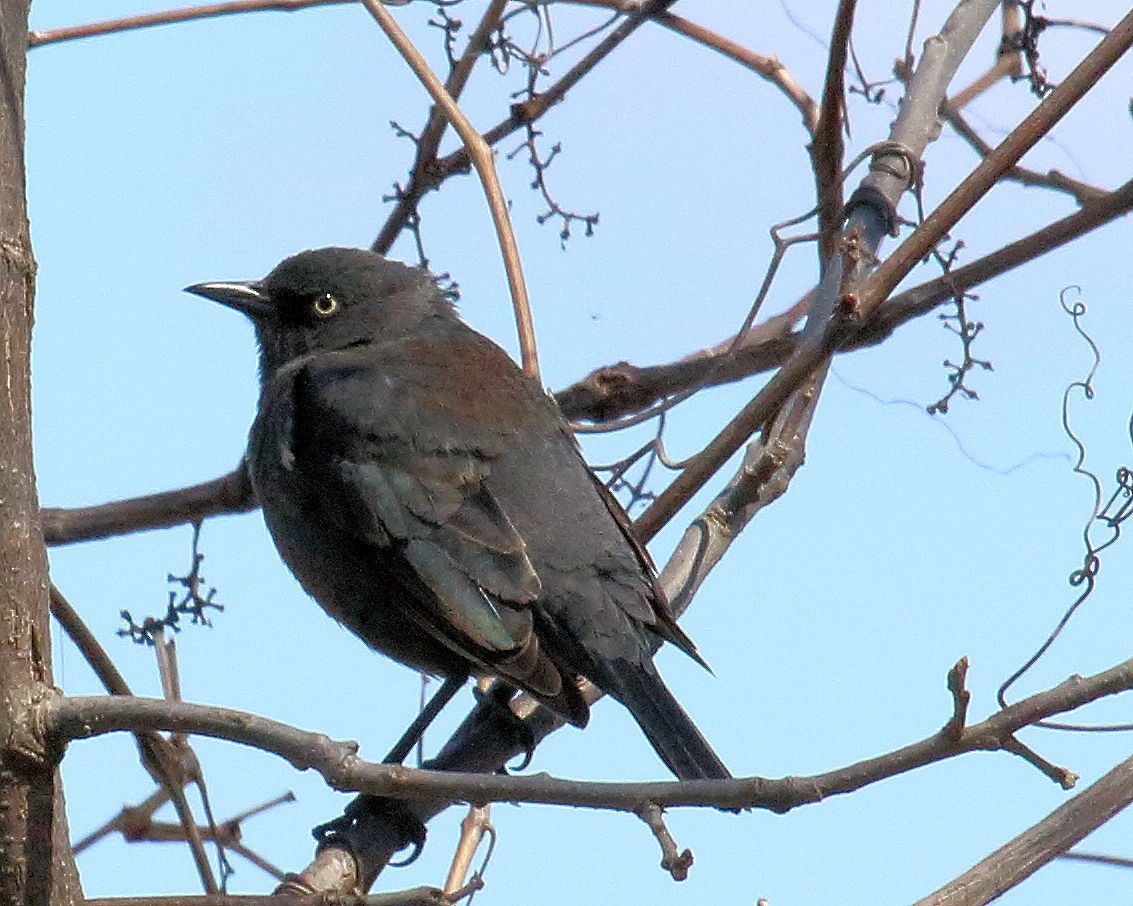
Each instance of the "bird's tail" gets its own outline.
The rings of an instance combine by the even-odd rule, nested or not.
[[[627,707],[666,766],[681,780],[728,779],[731,774],[664,683],[658,673],[649,664],[640,669],[618,673],[616,687],[607,689]]]

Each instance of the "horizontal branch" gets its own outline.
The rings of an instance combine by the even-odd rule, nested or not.
[[[242,463],[237,469],[219,478],[190,487],[95,506],[76,508],[44,508],[39,512],[45,542],[50,546],[94,540],[144,530],[150,530],[197,522],[213,516],[251,511],[257,507],[246,470]]]
[[[108,20],[29,33],[28,46],[34,48],[68,41],[190,21],[251,12],[268,11],[293,11],[318,6],[344,4],[350,0],[230,0],[230,1]]]
[[[292,893],[264,895],[197,895],[91,898],[83,900],[83,906],[450,906],[454,901],[440,889],[423,886],[401,891],[359,896],[341,895],[330,897],[323,893],[304,895]]]
[[[851,792],[876,781],[967,752],[1004,750],[1012,746],[1015,732],[1049,716],[1070,711],[1095,700],[1133,688],[1133,659],[1089,678],[1073,677],[1053,689],[1031,696],[958,733],[953,722],[926,739],[881,756],[818,775],[774,780],[756,777],[717,781],[622,783],[563,780],[543,774],[523,776],[410,769],[402,766],[370,763],[357,758],[357,743],[335,741],[270,719],[230,709],[144,698],[56,696],[40,705],[36,724],[54,742],[82,739],[117,731],[163,730],[203,735],[245,744],[278,755],[298,769],[315,769],[337,790],[404,799],[423,798],[436,801],[523,802],[636,812],[645,800],[664,807],[760,808],[780,813],[833,795]]]

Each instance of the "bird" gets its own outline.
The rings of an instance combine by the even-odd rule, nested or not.
[[[544,387],[523,373],[502,348],[461,321],[451,296],[430,273],[366,250],[334,247],[305,251],[283,260],[261,281],[196,283],[185,290],[237,310],[252,320],[259,349],[260,397],[245,456],[253,490],[277,550],[298,581],[326,612],[378,652],[421,672],[462,682],[468,675],[491,676],[527,692],[574,726],[585,727],[590,713],[578,682],[584,678],[625,705],[667,768],[680,780],[729,778],[728,770],[665,684],[652,660],[659,643],[670,642],[707,667],[673,617],[650,558],[616,499],[588,466],[568,425]]]

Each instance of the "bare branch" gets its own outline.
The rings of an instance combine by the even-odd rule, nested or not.
[[[489,837],[489,847],[493,845],[495,837],[495,829],[491,823],[491,805],[472,804],[461,824],[461,837],[443,889],[450,895],[464,889],[476,853],[485,836]]]
[[[92,898],[83,901],[83,906],[448,906],[457,901],[438,889],[424,886],[401,891],[366,895],[345,893],[329,900],[325,894],[299,894],[288,891],[282,894],[262,895],[161,896]]]
[[[130,695],[132,691],[103,647],[78,614],[54,584],[50,586],[50,611],[80,652],[106,690],[112,695]]]
[[[1013,2],[1003,2],[1001,13],[1001,38],[996,55],[996,61],[990,69],[965,88],[955,94],[951,101],[953,109],[960,110],[977,97],[1004,78],[1018,78],[1024,74],[1023,61],[1016,36],[1021,33],[1023,20],[1020,4]]]
[[[1015,181],[1025,186],[1042,187],[1069,194],[1080,204],[1102,197],[1107,194],[1105,190],[1072,178],[1056,170],[1052,170],[1045,174],[1016,165],[1010,168],[1003,174],[1003,178]],[[959,112],[952,102],[947,102],[942,109],[945,119],[958,135],[964,139],[981,157],[987,157],[993,150]]]
[[[898,282],[904,277],[1034,144],[1038,142],[1117,61],[1133,43],[1133,10],[1122,20],[1075,68],[953,191],[918,229],[895,250],[869,278],[857,301],[856,316],[863,319],[884,302]]]
[[[849,45],[851,39],[856,0],[841,0],[835,17],[818,124],[810,151],[816,186],[820,267],[824,271],[836,250],[839,229],[843,220],[844,202],[842,191],[843,127],[843,112],[845,108],[844,77]]]
[[[421,198],[437,184],[434,173],[439,146],[449,122],[438,104],[431,108],[425,127],[416,141],[416,158],[410,173],[409,185],[399,192],[396,204],[370,248],[385,255],[416,211]],[[463,54],[454,67],[445,83],[445,88],[454,101],[461,96],[475,64],[479,60],[493,30],[498,27],[507,0],[492,0],[471,37]]]
[[[966,291],[1075,240],[1133,210],[1133,179],[1101,198],[1084,203],[1081,209],[952,272],[894,296],[878,309],[853,339],[851,349],[862,345],[872,345],[886,338],[900,325],[931,310],[954,295],[958,291]]]
[[[123,32],[157,26],[242,13],[264,11],[294,11],[312,7],[347,3],[349,0],[231,0],[231,1],[121,18],[77,26],[30,32],[28,46],[32,48],[79,39]]]
[[[258,508],[246,470],[242,463],[237,469],[217,479],[190,487],[96,506],[77,508],[45,508],[40,510],[40,520],[45,541],[49,545],[61,545],[195,522],[217,515],[241,513]]]
[[[508,204],[500,186],[490,146],[468,120],[412,42],[379,0],[361,0],[374,18],[457,132],[482,183],[497,235],[507,275],[517,325],[524,375],[536,379],[540,377],[533,322],[517,244],[508,212]]]
[[[676,0],[646,0],[573,67],[545,91],[525,102],[513,106],[509,117],[498,123],[482,135],[485,143],[491,147],[514,132],[535,121],[565,97],[566,93],[645,22],[667,9]],[[437,160],[437,175],[441,180],[455,173],[466,172],[470,164],[470,159],[466,150],[462,149]]]
[[[391,798],[422,798],[435,805],[455,800],[478,802],[515,801],[635,812],[645,800],[662,807],[705,806],[728,809],[761,808],[780,813],[837,794],[850,792],[879,780],[967,752],[1009,750],[1015,733],[1039,720],[1133,688],[1133,659],[1088,678],[1076,677],[1001,710],[983,722],[965,728],[959,737],[942,731],[902,749],[823,774],[774,780],[755,777],[734,780],[632,783],[579,782],[556,779],[544,774],[525,776],[458,773],[451,770],[416,770],[397,765],[368,763],[357,758],[357,744],[337,741],[259,716],[224,708],[129,697],[53,697],[38,705],[37,724],[49,739],[60,741],[81,739],[116,731],[163,730],[209,736],[252,746],[282,757],[299,770],[314,769],[335,789]],[[475,756],[478,771],[502,754],[481,749]],[[448,745],[438,758],[444,759],[451,750]]]
[[[662,809],[652,802],[646,801],[634,811],[652,831],[662,850],[661,867],[668,872],[675,881],[687,880],[688,873],[694,861],[694,857],[690,849],[679,851],[676,843],[664,822]]]
[[[938,109],[944,98],[948,83],[996,5],[992,0],[967,0],[958,6],[937,36],[926,41],[926,50],[912,78],[887,142],[881,143],[871,162],[870,170],[852,199],[838,264],[824,271],[798,347],[780,370],[655,499],[634,525],[644,540],[649,541],[755,431],[772,419],[791,395],[851,337],[857,327],[846,317],[857,297],[852,292],[872,269],[878,244],[893,230],[897,200],[915,182],[915,164],[929,142],[937,136]]]
[[[658,24],[713,50],[756,73],[776,87],[788,98],[801,114],[804,128],[813,137],[818,129],[819,110],[818,105],[794,78],[784,64],[775,57],[759,54],[705,27],[671,12],[665,11],[657,14],[654,19]],[[622,0],[559,0],[574,5],[598,6],[630,13],[636,4]]]
[[[805,441],[818,399],[821,377],[815,374],[788,402],[758,441],[749,445],[740,469],[724,489],[698,518],[689,525],[662,571],[661,581],[675,615],[683,613],[702,583],[746,526],[757,513],[785,493],[793,477],[805,459]]]
[[[1133,802],[1133,757],[1114,768],[1094,784],[1058,808],[1047,817],[933,894],[917,902],[916,906],[976,906],[990,902],[1017,885],[1101,826]]]

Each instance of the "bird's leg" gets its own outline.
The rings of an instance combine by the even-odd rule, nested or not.
[[[444,707],[455,695],[469,678],[466,673],[446,677],[441,686],[425,705],[384,760],[385,764],[401,764],[424,732]]]

